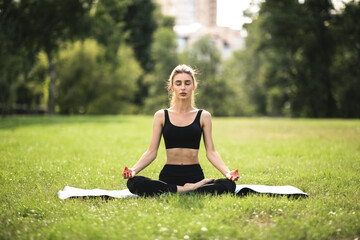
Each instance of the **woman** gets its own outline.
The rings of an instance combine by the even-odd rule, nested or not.
[[[182,193],[192,191],[203,193],[221,194],[229,192],[234,193],[236,186],[234,182],[239,178],[238,169],[230,171],[214,148],[212,136],[212,123],[210,113],[204,110],[199,110],[194,107],[194,92],[197,86],[194,70],[188,66],[184,65],[179,65],[171,73],[168,84],[172,95],[171,105],[170,109],[160,110],[155,113],[153,123],[153,132],[149,148],[132,168],[125,168],[122,174],[124,179],[128,179],[127,186],[132,193],[140,195],[151,196],[167,192]],[[136,176],[139,172],[149,165],[156,157],[162,134],[164,138],[167,158],[166,163],[159,176],[159,180],[154,180],[140,176]],[[226,178],[217,180],[213,178],[205,179],[203,172],[199,164],[198,156],[200,141],[202,133],[206,150],[206,155],[208,159]]]

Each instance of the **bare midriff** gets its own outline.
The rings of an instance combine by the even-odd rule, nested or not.
[[[166,151],[167,155],[167,159],[166,164],[177,165],[186,165],[199,164],[198,154],[199,150],[197,149],[177,148],[173,148],[171,149],[167,149]]]

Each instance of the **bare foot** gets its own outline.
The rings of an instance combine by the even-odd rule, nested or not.
[[[183,186],[177,186],[177,192],[179,193],[183,193],[196,190],[198,188],[210,182],[212,182],[216,180],[213,178],[207,178],[209,179],[204,179],[198,182],[194,183],[187,183]]]

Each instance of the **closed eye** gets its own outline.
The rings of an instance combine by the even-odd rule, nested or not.
[[[179,80],[175,80],[175,85],[177,86],[181,86],[182,82]],[[192,81],[190,80],[185,80],[185,85],[191,85],[192,83]]]

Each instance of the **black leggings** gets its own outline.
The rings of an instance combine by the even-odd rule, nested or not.
[[[153,180],[149,178],[141,176],[136,176],[128,180],[127,186],[130,192],[141,196],[152,196],[157,195],[168,192],[177,193],[177,186],[182,186],[188,183],[195,183],[204,179],[204,175],[201,167],[199,164],[189,165],[170,165],[166,164],[162,170],[159,176],[159,180]],[[232,193],[235,191],[236,185],[233,181],[226,179],[219,179],[212,182],[204,185],[194,191],[198,193],[206,193],[215,194]]]

